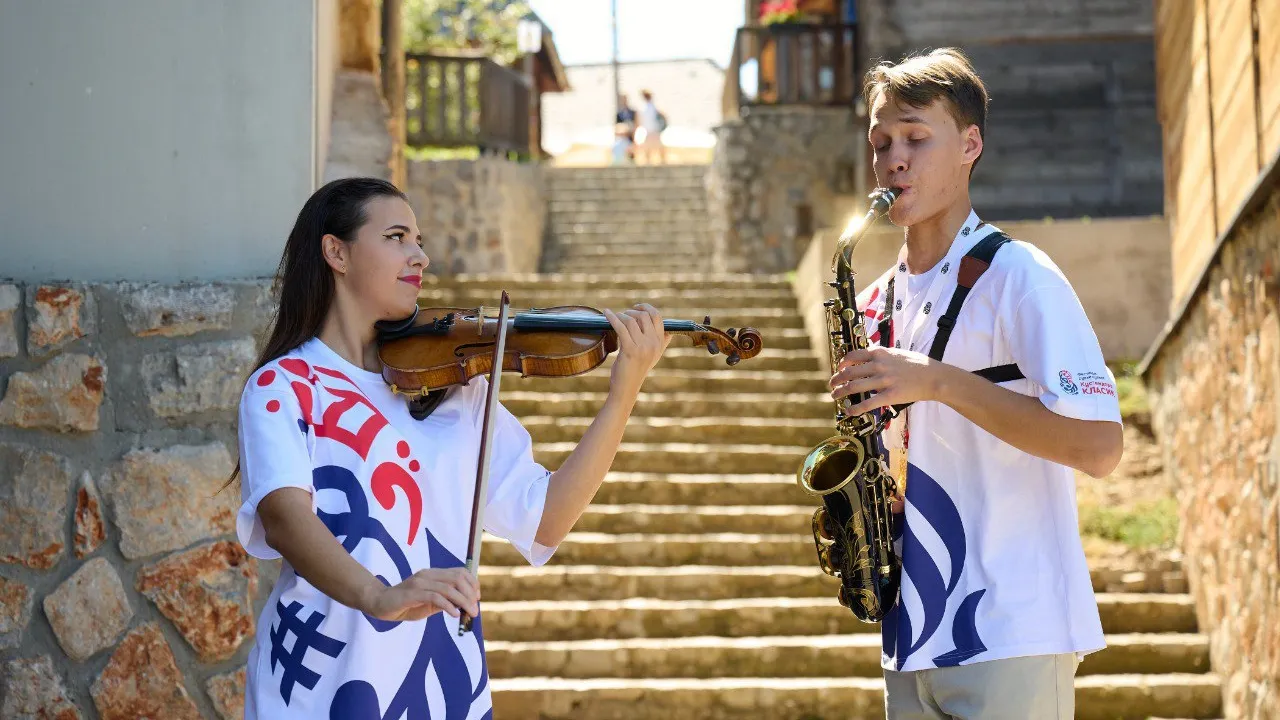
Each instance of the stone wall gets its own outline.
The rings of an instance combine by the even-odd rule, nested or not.
[[[235,485],[220,492],[238,453],[233,422],[243,382],[257,354],[255,332],[266,325],[273,308],[268,281],[248,281],[192,285],[110,284],[0,284],[0,718],[241,718],[244,675],[242,668],[254,635],[256,618],[279,567],[249,558],[232,535],[240,491]]]
[[[493,272],[537,273],[547,210],[547,194],[542,166],[532,163],[518,163],[495,157],[483,157],[476,160],[411,161],[408,166],[406,190],[423,234],[430,263],[426,272],[439,275]]]
[[[730,121],[716,129],[717,143],[707,181],[714,267],[720,271],[769,273],[793,270],[814,229],[842,225],[848,219],[840,215],[863,184],[856,169],[865,165],[866,137],[864,122],[847,109],[792,107],[751,108],[742,119]],[[807,228],[802,226],[804,207],[811,213]]]
[[[1183,564],[1195,599],[1200,627],[1209,634],[1212,667],[1223,678],[1225,717],[1259,719],[1280,717],[1280,634],[1276,631],[1280,606],[1280,446],[1276,442],[1280,378],[1280,191],[1272,189],[1270,198],[1227,239],[1201,290],[1193,298],[1180,324],[1154,356],[1145,377],[1151,394],[1153,426],[1162,444],[1166,466],[1178,488]]]

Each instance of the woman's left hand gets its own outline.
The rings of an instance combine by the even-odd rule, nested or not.
[[[606,308],[604,312],[617,336],[619,355],[612,366],[610,386],[611,392],[622,393],[633,400],[638,394],[644,380],[661,357],[670,341],[670,336],[663,330],[663,320],[659,311],[648,303],[641,303],[630,309],[616,314]]]

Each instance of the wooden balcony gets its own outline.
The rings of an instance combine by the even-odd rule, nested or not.
[[[530,112],[531,90],[526,76],[483,56],[419,54],[406,54],[406,141],[412,147],[477,147],[483,152],[528,154],[530,150]]]
[[[724,118],[740,117],[744,110],[756,106],[806,105],[811,106],[850,106],[860,91],[857,80],[857,24],[794,24],[741,27],[737,30],[733,52],[726,73],[723,107]]]

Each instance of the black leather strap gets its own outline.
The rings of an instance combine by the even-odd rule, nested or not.
[[[933,360],[942,360],[948,343],[963,303],[977,281],[988,269],[997,251],[1011,239],[1006,235],[998,231],[989,234],[981,240],[962,258],[957,276],[957,287],[944,314],[937,321],[938,330],[928,353]]]
[[[984,368],[972,372],[975,374],[994,383],[1002,383],[1026,378],[1017,364],[1012,363],[1003,365]]]
[[[928,354],[930,358],[941,361],[963,304],[978,279],[986,272],[999,249],[1012,240],[1007,235],[998,231],[989,234],[981,240],[962,258],[957,276],[957,287],[946,310],[937,322],[938,328]],[[977,375],[994,383],[1001,383],[1025,378],[1024,374],[1016,364],[1007,364],[972,371]],[[892,314],[894,309],[894,278],[890,278],[886,288],[885,313],[879,325],[880,344],[888,348],[891,343]],[[909,407],[909,403],[892,406],[895,411],[900,412]]]

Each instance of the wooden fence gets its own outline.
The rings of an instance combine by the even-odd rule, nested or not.
[[[1259,174],[1280,152],[1280,3],[1275,0],[1157,0],[1155,16],[1156,38],[1157,104],[1163,134],[1165,173],[1165,205],[1173,237],[1173,293],[1175,305],[1185,295],[1225,229],[1250,192]]]

